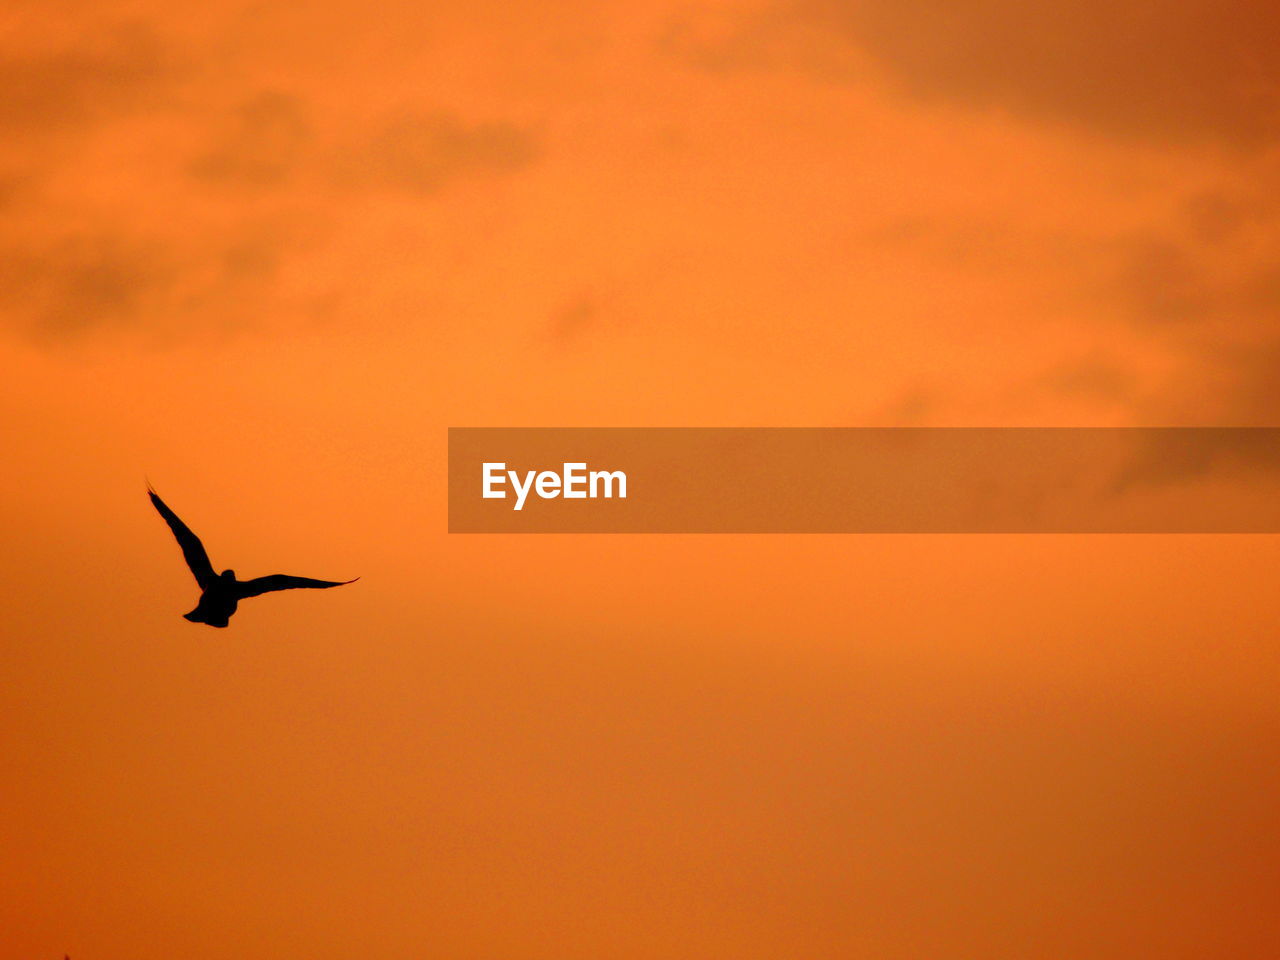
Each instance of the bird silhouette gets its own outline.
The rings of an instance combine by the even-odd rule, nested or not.
[[[325,589],[355,582],[358,578],[347,581],[330,581],[280,574],[264,576],[245,581],[237,580],[234,570],[226,569],[220,575],[216,573],[200,540],[148,484],[148,493],[152,503],[171,529],[202,592],[197,607],[182,616],[189,621],[222,628],[229,626],[229,619],[236,611],[240,600],[275,591],[299,588]]]

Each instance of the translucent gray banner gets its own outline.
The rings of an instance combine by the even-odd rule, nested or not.
[[[1280,533],[1280,428],[452,428],[449,432],[449,530],[458,533]]]

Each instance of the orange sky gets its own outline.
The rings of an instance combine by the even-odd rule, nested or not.
[[[1280,424],[1278,18],[1262,3],[966,0],[471,4],[18,3],[0,9],[0,488],[0,773],[0,959],[485,958],[507,960],[1260,957],[1280,952],[1276,537],[449,537],[444,530],[447,426]],[[143,492],[145,475],[204,539],[218,568],[364,579],[348,589],[247,602],[226,632],[184,623],[196,588]]]

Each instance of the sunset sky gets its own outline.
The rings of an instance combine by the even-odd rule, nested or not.
[[[1275,536],[451,536],[445,532],[448,426],[1280,425],[1280,13],[1262,0],[763,0],[759,2],[179,3],[9,0],[0,11],[0,674],[0,960],[410,960],[956,960],[1246,958],[1280,955],[1280,544]],[[184,622],[198,589],[145,493],[147,478],[205,541],[216,569],[362,580],[350,587],[249,600],[225,632]]]

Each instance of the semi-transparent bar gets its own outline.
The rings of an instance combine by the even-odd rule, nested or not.
[[[1280,428],[451,428],[449,432],[449,530],[457,533],[1280,533]],[[625,474],[625,497],[621,495],[618,473]],[[527,495],[516,510],[521,486]]]

